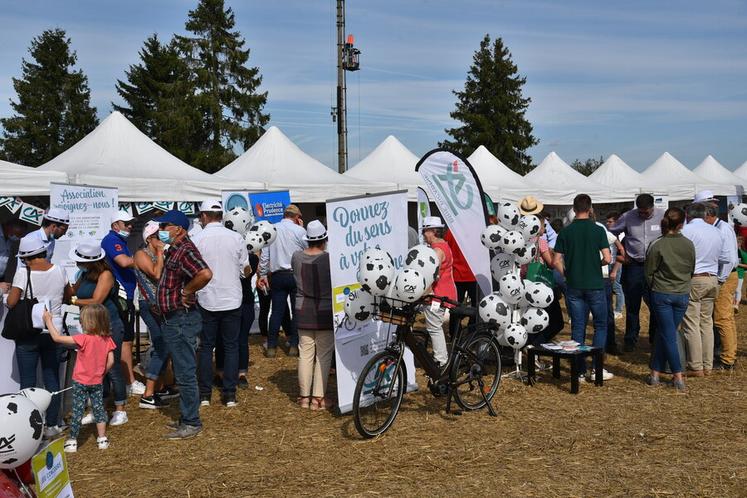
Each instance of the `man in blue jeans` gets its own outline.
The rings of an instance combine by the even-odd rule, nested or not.
[[[294,252],[305,249],[308,243],[304,240],[307,231],[303,229],[302,213],[297,206],[290,204],[284,209],[284,218],[274,225],[277,230],[277,238],[273,244],[262,249],[259,266],[259,279],[257,285],[259,289],[269,289],[272,306],[268,334],[268,342],[266,353],[267,358],[275,358],[277,349],[279,329],[285,315],[289,297],[291,304],[291,314],[295,305],[296,289],[296,284],[293,272],[291,268],[291,259]],[[298,336],[295,315],[294,313],[291,319],[291,330],[285,330],[290,344],[287,356],[298,357]]]
[[[612,261],[605,229],[596,224],[590,217],[592,206],[590,197],[586,194],[579,194],[574,198],[573,207],[575,217],[572,223],[559,233],[555,246],[554,266],[565,278],[567,283],[566,298],[568,310],[571,318],[572,339],[580,344],[585,342],[587,318],[590,309],[593,317],[594,335],[592,346],[605,348],[607,332],[607,299],[602,271],[602,266],[608,265]],[[584,359],[579,359],[578,369],[582,382],[585,378],[586,364]],[[604,380],[609,380],[614,376],[604,369],[603,374]],[[601,366],[594,364],[595,370]]]
[[[196,305],[196,292],[206,286],[212,278],[212,273],[196,247],[188,237],[189,222],[185,214],[172,209],[156,220],[159,224],[159,239],[170,246],[166,255],[163,272],[157,290],[158,305],[163,317],[162,334],[167,351],[171,356],[174,373],[180,392],[180,408],[181,416],[179,422],[172,426],[173,431],[165,437],[174,440],[191,438],[201,432],[202,425],[199,415],[199,398],[197,380],[197,367],[195,357],[198,337],[202,328],[202,319]]]

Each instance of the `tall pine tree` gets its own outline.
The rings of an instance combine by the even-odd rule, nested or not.
[[[531,99],[522,97],[522,86],[526,83],[526,78],[519,76],[517,66],[513,63],[509,50],[505,47],[500,37],[492,43],[489,35],[485,35],[473,57],[473,63],[469,70],[463,91],[453,91],[458,100],[455,111],[450,114],[452,118],[462,123],[462,126],[445,130],[453,139],[444,141],[439,145],[467,155],[483,144],[492,153],[514,171],[523,174],[532,169],[531,158],[525,151],[539,142],[532,134],[533,127],[524,116]]]
[[[172,154],[189,163],[195,163],[200,155],[200,150],[207,141],[207,134],[202,126],[203,114],[195,93],[195,81],[186,62],[182,59],[174,41],[164,45],[155,34],[146,40],[143,47],[139,53],[141,62],[131,66],[125,72],[127,81],[118,80],[115,86],[126,105],[112,104],[114,110],[119,111],[144,133]]]
[[[208,171],[215,171],[235,158],[233,147],[238,143],[246,150],[261,136],[265,124],[269,122],[269,115],[262,113],[268,93],[259,93],[261,78],[258,68],[247,66],[250,50],[244,49],[245,41],[239,32],[234,30],[235,20],[232,9],[224,7],[224,0],[200,0],[196,9],[189,12],[185,27],[194,36],[177,36],[179,43],[196,78],[197,91],[205,114],[205,127],[209,137],[205,149],[194,165]]]
[[[3,136],[0,141],[6,160],[30,166],[37,166],[46,162],[59,154],[89,133],[97,124],[96,109],[90,105],[90,92],[86,77],[81,70],[73,70],[77,60],[76,53],[70,49],[70,40],[62,28],[45,31],[31,42],[30,53],[33,60],[22,59],[22,77],[12,79],[18,100],[9,102],[16,115],[0,119],[3,129]]]

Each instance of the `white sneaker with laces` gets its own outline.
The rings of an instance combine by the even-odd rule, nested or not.
[[[579,375],[578,379],[579,381],[579,383],[586,383],[586,379],[585,375]]]
[[[50,426],[45,428],[44,433],[44,437],[48,439],[51,439],[61,434],[63,431],[61,427],[57,425],[53,426]]]
[[[102,437],[98,437],[96,441],[97,441],[98,449],[103,450],[108,449],[109,445],[108,437],[104,436],[100,436]]]
[[[605,382],[614,378],[614,374],[613,374],[605,369],[603,369],[602,373],[602,377]],[[592,370],[591,377],[592,381],[595,377],[595,371]]]
[[[146,386],[140,381],[137,380],[128,386],[127,390],[128,396],[143,395],[145,392]]]
[[[128,422],[127,413],[123,411],[115,411],[113,414],[109,423],[110,426],[117,426],[122,425]]]
[[[92,412],[89,412],[81,418],[81,425],[88,425],[93,424],[95,420],[94,416]]]
[[[64,452],[69,453],[73,453],[77,452],[77,440],[71,439],[69,439],[65,441],[63,449],[64,449]]]

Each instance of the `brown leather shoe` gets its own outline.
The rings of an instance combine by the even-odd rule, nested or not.
[[[702,370],[689,370],[685,373],[687,377],[704,377],[705,375],[704,371]]]

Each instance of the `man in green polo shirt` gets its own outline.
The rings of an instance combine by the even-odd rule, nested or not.
[[[574,198],[573,207],[575,217],[572,223],[560,232],[555,247],[554,267],[565,277],[567,283],[566,302],[571,321],[572,339],[581,344],[585,343],[587,318],[590,309],[593,317],[594,335],[592,346],[604,349],[606,344],[607,328],[607,305],[602,268],[610,263],[611,256],[605,230],[589,217],[592,206],[591,199],[587,194],[579,194]],[[582,379],[586,376],[586,361],[579,358],[579,373]],[[605,381],[610,379],[614,376],[605,370],[603,374]],[[595,370],[600,366],[594,365]]]

